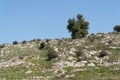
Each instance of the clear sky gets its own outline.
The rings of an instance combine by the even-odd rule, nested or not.
[[[0,0],[0,44],[3,43],[11,43],[15,40],[19,41],[36,39],[37,38],[44,39],[48,38],[52,39],[59,38],[69,38],[70,36],[67,29],[66,28],[68,19],[74,17],[79,13],[83,14],[84,18],[90,23],[89,28],[89,33],[106,32],[112,32],[113,30],[113,26],[120,24],[120,0]]]

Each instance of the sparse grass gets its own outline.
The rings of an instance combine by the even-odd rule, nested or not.
[[[67,67],[66,66],[65,71],[67,71],[67,74],[75,74],[75,76],[69,79],[70,78],[66,79],[61,79],[64,80],[72,80],[70,79],[77,80],[119,80],[120,78],[119,73],[120,75],[120,69],[119,65],[115,65],[117,66],[112,66],[106,67],[102,66],[90,67],[84,66],[86,67]],[[74,71],[74,72],[72,71],[76,69],[80,69],[81,71]],[[86,69],[84,70],[82,71],[82,69]]]
[[[43,77],[52,76],[54,75],[51,69],[52,67],[52,63],[54,63],[54,60],[47,60],[48,58],[47,54],[51,51],[46,48],[46,47],[39,50],[38,49],[40,42],[40,40],[37,44],[36,42],[30,44],[36,44],[31,48],[30,48],[28,42],[25,44],[12,45],[7,48],[6,47],[0,48],[0,51],[4,51],[3,53],[7,51],[10,51],[10,53],[6,53],[2,55],[4,56],[0,56],[0,60],[4,60],[3,59],[7,61],[14,58],[21,57],[21,59],[25,61],[26,63],[16,66],[5,68],[1,68],[0,71],[0,80],[3,80],[4,78],[7,80],[19,80],[25,78],[27,79],[41,76]],[[59,51],[57,54],[59,54],[63,52],[66,54],[64,55],[72,56],[73,58],[74,59],[70,60],[66,57],[67,58],[61,60],[65,61],[72,62],[72,60],[76,60],[77,62],[77,55],[73,52],[75,54],[69,54],[70,49],[74,47],[76,49],[85,49],[89,51],[93,50],[97,51],[102,50],[107,50],[112,53],[111,54],[107,56],[109,56],[108,62],[114,62],[120,59],[120,49],[110,49],[109,46],[105,45],[101,40],[104,36],[99,37],[95,36],[92,37],[83,39],[83,42],[81,42],[80,41],[78,38],[76,41],[71,39],[61,40],[55,43],[54,42],[50,43],[51,41],[46,40],[46,46],[48,46],[48,48],[51,44],[53,48],[55,46],[57,47]],[[55,78],[49,80],[119,80],[120,78],[120,65],[114,65],[106,67],[104,66],[97,66],[97,65],[94,67],[90,67],[86,66],[82,67],[75,67],[71,66],[67,67],[64,68],[65,72],[65,74],[70,74],[70,75],[74,74],[75,76],[71,78],[59,78],[61,79]],[[90,60],[90,61],[94,60],[95,60],[95,56],[98,56],[98,53],[96,53],[88,59],[85,61]],[[30,63],[34,64],[32,65],[26,65]],[[110,45],[112,45],[112,43],[110,41]],[[88,47],[92,45],[94,46],[92,47]],[[29,71],[31,71],[30,73],[26,73]],[[113,45],[114,46],[116,46],[117,45]],[[87,62],[88,64],[89,62],[89,61]],[[80,43],[79,45],[79,41]],[[52,53],[54,53],[53,51]]]
[[[35,55],[39,53],[39,52],[40,51],[35,48],[31,49],[31,48],[20,49],[20,48],[15,46],[15,47],[12,46],[8,48],[8,51],[10,51],[10,53],[5,55],[6,56],[0,56],[0,60],[4,59],[5,60],[9,60],[16,57],[22,56],[26,56]]]
[[[109,60],[107,61],[111,62],[118,61],[116,60],[120,59],[120,49],[111,49],[111,51],[110,49],[111,53],[109,57]]]
[[[37,60],[38,59],[28,58],[27,57],[26,62],[30,62],[36,65],[40,68],[43,69],[47,69],[51,68],[51,61],[48,61],[47,58],[46,54],[47,56],[47,51],[46,50],[42,50],[39,54],[38,57],[39,55],[39,59]]]
[[[67,73],[71,73],[75,68],[70,66],[68,67],[66,67],[65,70]]]
[[[18,67],[11,67],[3,69],[0,70],[0,78],[3,78],[1,79],[6,78],[6,80],[11,80],[18,79],[22,79],[23,77],[27,77],[27,75],[25,75],[25,72],[28,70],[26,68],[21,66],[16,66]]]
[[[19,80],[25,78],[38,76],[42,76],[45,77],[50,76],[53,74],[50,72],[42,72],[41,67],[40,69],[40,65],[38,69],[38,67],[36,68],[32,67],[32,66],[28,68],[30,69],[28,69],[24,66],[15,66],[17,67],[13,67],[2,69],[1,68],[0,74],[0,78],[3,79],[5,78],[7,80],[15,80],[15,79]],[[26,72],[30,70],[31,71],[33,72],[27,74]]]
[[[28,63],[33,63],[34,65],[35,66],[30,66],[29,64],[29,68],[26,68],[25,65],[21,65],[13,67],[6,68],[2,69],[0,69],[0,78],[3,79],[5,78],[7,80],[15,80],[15,79],[19,80],[23,78],[26,78],[31,77],[31,78],[35,76],[45,76],[43,77],[51,76],[52,74],[52,72],[48,71],[50,72],[41,72],[48,69],[51,69],[51,62],[46,60],[47,56],[46,58],[47,51],[45,50],[40,51],[39,55],[37,51],[37,54],[35,54],[36,52],[30,49],[26,49],[26,51],[22,51],[18,49],[16,49],[15,53],[13,53],[10,55],[4,57],[2,58],[8,60],[16,56],[28,56],[25,61]],[[40,57],[41,58],[37,59],[30,57],[28,57],[32,55],[36,55]],[[28,72],[29,70],[33,72],[29,74],[26,74],[27,70]]]
[[[72,73],[75,74],[75,78],[83,80],[95,80],[93,79],[98,80],[98,79],[101,80],[110,80],[108,79],[113,80],[119,80],[120,78],[119,74],[120,74],[120,71],[119,73],[120,70],[119,68],[119,71],[115,72],[117,71],[115,70],[114,69],[119,66],[112,66],[108,67],[98,66],[98,68],[94,67],[89,67],[85,68],[88,70],[84,71],[80,71]]]

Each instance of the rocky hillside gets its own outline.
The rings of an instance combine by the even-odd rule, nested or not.
[[[48,40],[50,39],[43,40],[37,39],[29,41],[24,41],[19,43],[9,44],[1,44],[0,47],[0,80],[119,80],[120,78],[120,33],[105,33],[107,34],[101,33],[97,33],[99,34],[93,34],[89,36],[82,39],[62,39]]]

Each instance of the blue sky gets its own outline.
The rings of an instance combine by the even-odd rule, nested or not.
[[[52,39],[57,38],[69,38],[70,36],[66,28],[68,19],[74,17],[79,13],[83,14],[84,18],[90,23],[89,28],[89,33],[106,32],[112,32],[113,30],[113,26],[120,24],[120,9],[119,3],[120,5],[120,0],[0,0],[0,43],[11,43],[15,40],[19,41],[36,39],[37,38],[45,39],[48,38]]]

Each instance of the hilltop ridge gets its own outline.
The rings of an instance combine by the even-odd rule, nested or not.
[[[0,80],[50,80],[96,80],[100,79],[101,80],[119,80],[120,78],[120,33],[113,32],[111,33],[103,33],[91,34],[91,35],[81,39],[70,39],[72,38],[56,39],[53,40],[49,39],[43,40],[37,39],[29,41],[25,41],[17,43],[18,42],[11,44],[1,44],[0,47]]]

